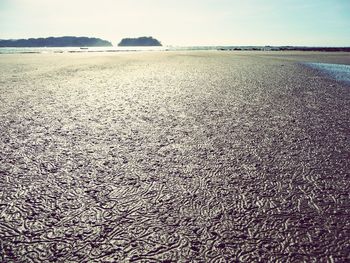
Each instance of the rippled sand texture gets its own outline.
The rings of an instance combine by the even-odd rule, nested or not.
[[[322,73],[298,63],[300,56],[258,53],[210,52],[159,52],[116,54],[69,54],[1,55],[0,60],[0,124],[0,262],[249,262],[268,261],[343,262],[349,259],[350,232],[349,171],[350,88],[348,84],[337,82]],[[325,62],[327,55],[310,54],[308,60]]]

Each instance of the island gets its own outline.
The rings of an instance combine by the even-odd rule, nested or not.
[[[113,46],[110,42],[99,38],[81,37],[67,36],[62,37],[56,37],[40,38],[18,39],[0,40],[0,47],[88,47],[109,46]]]
[[[156,39],[152,37],[140,37],[138,38],[126,38],[122,39],[118,45],[119,46],[162,46],[161,42]]]

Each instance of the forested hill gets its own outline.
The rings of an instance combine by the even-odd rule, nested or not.
[[[56,37],[40,38],[18,39],[4,40],[0,40],[0,47],[85,47],[108,46],[112,46],[111,42],[101,39],[97,38],[81,37],[66,36],[62,37]]]
[[[162,45],[158,40],[153,38],[154,37],[140,37],[138,38],[126,38],[122,39],[118,46],[162,46]]]

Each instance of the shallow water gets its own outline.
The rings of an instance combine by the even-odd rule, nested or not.
[[[332,77],[339,81],[343,81],[349,83],[350,83],[350,65],[339,64],[321,63],[307,63],[307,65],[311,66],[311,67],[322,71],[326,73]]]
[[[147,51],[192,51],[215,50],[258,50],[262,51],[277,50],[277,48],[260,46],[127,46],[123,47],[115,46],[109,46],[105,47],[46,47],[0,47],[0,54],[15,54],[38,53],[76,53],[99,52],[114,52]]]

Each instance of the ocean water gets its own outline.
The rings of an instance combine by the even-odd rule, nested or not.
[[[138,51],[156,51],[187,50],[215,50],[221,47],[211,46],[197,46],[189,47],[171,46],[137,47],[117,47],[113,46],[111,47],[53,47],[44,47],[22,48],[11,47],[9,48],[0,48],[0,54],[33,53],[63,53],[98,52],[117,52]]]
[[[87,52],[112,52],[135,51],[175,51],[198,50],[274,50],[270,47],[258,46],[167,46],[143,47],[123,47],[113,46],[111,47],[89,47],[85,48],[75,47],[35,47],[31,48],[11,47],[0,47],[0,54],[28,53],[64,53]]]
[[[345,82],[350,83],[350,65],[339,64],[321,63],[307,63],[305,64],[313,68],[321,71],[336,79],[336,80]]]
[[[83,47],[82,48],[78,47],[22,47],[0,47],[0,54],[5,54],[26,53],[64,53],[87,52],[107,52],[130,51],[155,51],[166,50],[166,47],[115,47]]]

